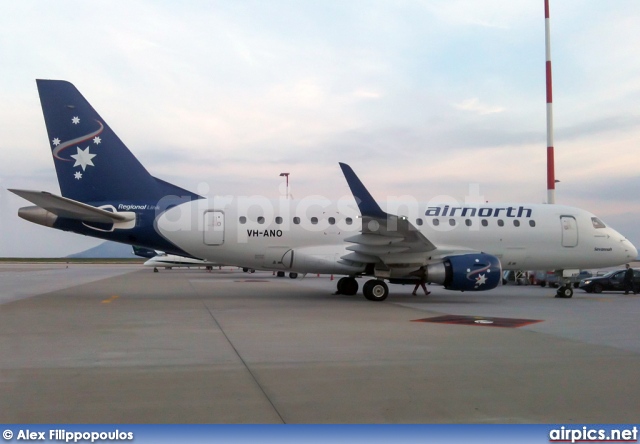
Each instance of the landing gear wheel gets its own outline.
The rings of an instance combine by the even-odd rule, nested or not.
[[[358,283],[355,278],[351,277],[347,277],[342,286],[342,294],[351,296],[357,294],[359,286]]]
[[[559,288],[556,295],[557,298],[571,298],[573,295],[573,290],[570,285],[566,285]]]
[[[289,275],[290,278],[292,279],[296,279],[298,277],[298,273],[294,272],[290,272]]]
[[[283,271],[278,271],[277,273],[277,277],[283,277],[285,276],[285,272]]]
[[[337,287],[336,294],[343,294],[343,289],[345,281],[349,278],[346,277],[343,277],[339,279],[337,283]]]
[[[366,299],[373,301],[381,301],[385,300],[388,296],[389,292],[388,288],[385,282],[381,280],[369,280],[364,284],[363,289],[363,293]]]
[[[154,266],[153,272],[156,273],[158,272],[158,269],[155,267]]]
[[[348,295],[355,295],[357,292],[359,287],[358,283],[355,278],[351,277],[343,277],[338,280],[337,287],[337,294]]]

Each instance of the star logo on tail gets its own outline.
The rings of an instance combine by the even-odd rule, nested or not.
[[[89,152],[90,147],[87,147],[84,151],[78,147],[77,150],[77,154],[69,156],[75,159],[74,167],[78,166],[82,167],[82,170],[85,171],[87,166],[95,166],[92,161],[92,159],[97,156]]]

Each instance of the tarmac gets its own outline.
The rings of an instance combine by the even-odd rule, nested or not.
[[[279,278],[264,272],[250,274],[230,268],[208,272],[202,269],[153,270],[132,265],[0,264],[0,423],[518,423],[636,423],[640,417],[640,296],[619,293],[587,294],[577,289],[572,299],[554,299],[555,290],[533,286],[502,286],[488,292],[452,292],[434,285],[429,296],[411,296],[412,286],[390,286],[391,296],[382,303],[368,301],[362,296],[334,295],[336,282],[327,277]],[[468,324],[456,323],[465,315]]]

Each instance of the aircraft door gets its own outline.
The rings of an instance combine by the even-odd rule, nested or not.
[[[203,226],[204,232],[204,243],[207,245],[222,245],[224,242],[224,213],[220,211],[208,211],[204,213],[204,222]]]
[[[562,238],[562,247],[576,247],[578,243],[578,229],[576,221],[573,216],[561,216]]]

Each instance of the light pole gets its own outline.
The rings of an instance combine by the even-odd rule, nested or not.
[[[283,177],[283,175],[286,179],[286,196],[288,201],[289,199],[289,177],[290,173],[286,172],[287,173],[280,173],[280,175],[278,176]]]

